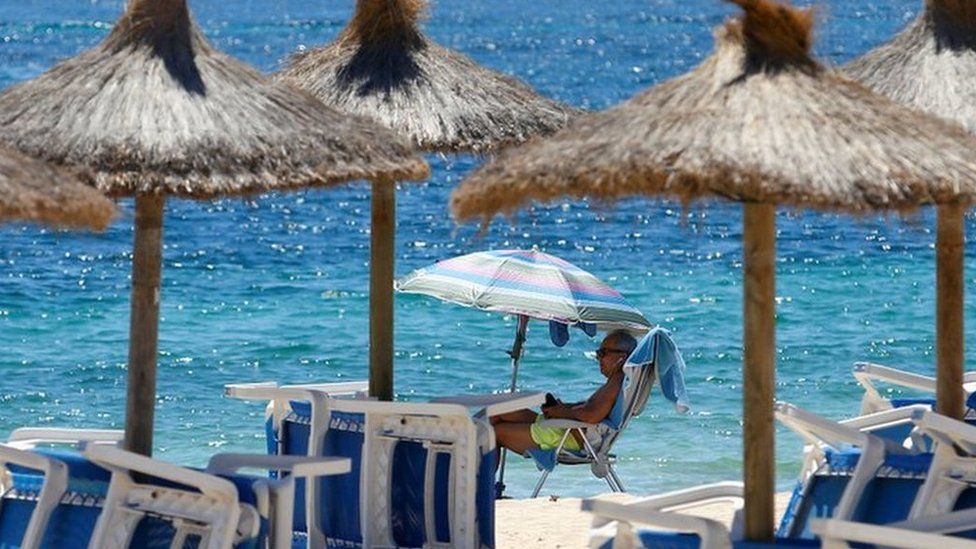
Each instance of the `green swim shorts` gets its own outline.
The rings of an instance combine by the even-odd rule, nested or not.
[[[538,423],[546,418],[542,414],[538,414],[536,420],[530,427],[530,434],[533,441],[543,450],[555,449],[561,441],[563,436],[567,429],[542,426]],[[570,433],[566,438],[564,448],[573,451],[579,451],[581,448],[575,437]]]

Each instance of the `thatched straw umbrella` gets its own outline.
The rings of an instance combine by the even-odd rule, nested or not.
[[[0,221],[34,221],[54,225],[70,227],[83,227],[102,231],[115,215],[115,208],[111,201],[66,169],[55,167],[45,162],[27,157],[15,151],[0,147]]]
[[[488,218],[497,212],[509,213],[535,200],[550,200],[567,195],[608,201],[627,196],[670,196],[686,201],[707,196],[744,202],[743,235],[743,392],[743,428],[746,537],[755,540],[770,539],[773,532],[774,446],[773,420],[775,339],[775,205],[864,212],[881,209],[905,210],[953,198],[969,204],[976,198],[976,160],[970,160],[974,141],[960,128],[899,105],[821,67],[810,55],[812,14],[765,0],[732,0],[746,10],[743,18],[730,21],[716,32],[716,51],[693,71],[659,85],[614,108],[583,117],[552,137],[505,153],[470,176],[452,195],[452,210],[459,219]]]
[[[27,153],[59,163],[90,167],[98,188],[114,196],[135,195],[135,232],[125,448],[147,455],[151,454],[156,362],[163,206],[166,195],[199,199],[272,190],[326,185],[338,182],[383,176],[412,179],[426,177],[427,164],[411,155],[410,147],[388,131],[364,120],[334,112],[309,95],[263,78],[257,71],[215,50],[191,20],[185,0],[131,0],[126,12],[102,44],[60,64],[34,80],[14,86],[0,94],[0,139]]]
[[[278,78],[306,90],[340,111],[366,116],[409,138],[418,150],[448,153],[484,153],[521,142],[534,135],[547,135],[562,127],[578,110],[543,97],[518,80],[478,65],[466,56],[436,44],[417,27],[428,0],[357,0],[354,16],[335,42],[296,56],[292,63],[278,74]],[[395,234],[395,195],[388,181],[374,181],[372,197],[370,308],[370,394],[389,401],[393,396],[393,289]]]
[[[843,68],[844,72],[873,90],[898,102],[960,124],[971,132],[976,132],[976,0],[926,0],[923,12],[901,33],[889,42],[869,52]],[[963,383],[964,363],[964,253],[965,241],[964,204],[948,202],[938,205],[937,238],[937,291],[936,322],[937,408],[940,413],[961,419],[965,412]]]

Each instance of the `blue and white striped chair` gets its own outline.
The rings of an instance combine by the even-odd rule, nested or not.
[[[926,410],[915,410],[912,419],[917,431],[933,442],[933,452],[925,455],[930,461],[927,477],[918,492],[907,516],[891,521],[870,522],[856,519],[830,518],[812,521],[812,529],[823,541],[825,547],[847,547],[851,544],[870,544],[889,547],[937,547],[941,549],[976,547],[976,453],[976,427]]]
[[[23,549],[54,548],[87,548],[109,484],[110,473],[92,463],[71,449],[74,445],[84,441],[106,444],[114,444],[122,440],[122,431],[57,429],[15,429],[7,443],[0,445],[0,547],[19,547]]]
[[[912,405],[924,405],[935,409],[936,378],[869,362],[856,362],[851,373],[864,390],[861,405],[861,415]],[[967,407],[971,412],[976,406],[976,372],[971,371],[964,374],[963,387],[967,396]],[[891,398],[882,394],[877,385],[878,383],[906,389],[919,394],[918,396],[895,397]]]
[[[891,440],[881,438],[851,427],[830,421],[785,403],[777,403],[776,417],[799,434],[808,444],[800,477],[777,533],[775,542],[766,543],[741,541],[742,484],[730,482],[699,487],[622,504],[598,499],[585,500],[582,507],[595,515],[592,547],[691,547],[705,549],[739,547],[818,547],[822,544],[815,536],[818,520],[828,518],[871,524],[885,524],[908,519],[927,479],[932,474],[934,461],[931,453],[914,453]],[[716,521],[685,515],[681,511],[718,502],[731,502],[736,508],[736,516],[731,529]],[[874,414],[878,425],[889,427],[896,421],[913,421],[916,410],[906,418],[904,412]],[[634,528],[638,524],[648,525],[648,529]],[[862,420],[861,429],[872,427]]]
[[[267,415],[268,450],[275,455],[341,456],[352,459],[352,474],[326,478],[302,489],[297,495],[303,502],[304,513],[295,513],[294,534],[301,547],[351,546],[417,547],[421,546],[494,547],[494,475],[496,454],[494,435],[488,417],[541,403],[545,395],[538,393],[445,398],[429,403],[381,402],[360,398],[340,398],[326,386],[292,386],[280,388],[267,384],[227,386],[227,395],[239,398],[268,400]]]
[[[291,510],[293,503],[294,478],[347,472],[350,464],[345,460],[221,454],[213,457],[209,473],[177,466],[116,449],[122,432],[48,429],[22,429],[14,432],[9,443],[0,446],[0,546],[27,548],[100,548],[183,547],[186,543],[201,548],[287,547],[290,543]],[[289,471],[292,475],[283,480],[236,473],[242,467]],[[56,449],[50,446],[71,446],[77,444],[84,450]],[[284,529],[287,536],[274,537]]]

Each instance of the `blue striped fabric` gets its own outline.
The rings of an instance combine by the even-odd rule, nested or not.
[[[429,295],[445,301],[486,310],[515,314],[572,325],[585,323],[594,324],[605,330],[620,328],[647,329],[652,326],[642,314],[625,300],[621,294],[588,272],[561,259],[538,251],[506,250],[474,253],[442,261],[426,268],[415,271],[397,282],[397,289],[402,292]]]

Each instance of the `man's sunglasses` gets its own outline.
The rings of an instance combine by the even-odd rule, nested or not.
[[[629,352],[625,350],[615,349],[611,349],[599,348],[596,352],[597,358],[601,359],[608,355],[612,353],[616,353],[621,354]]]

